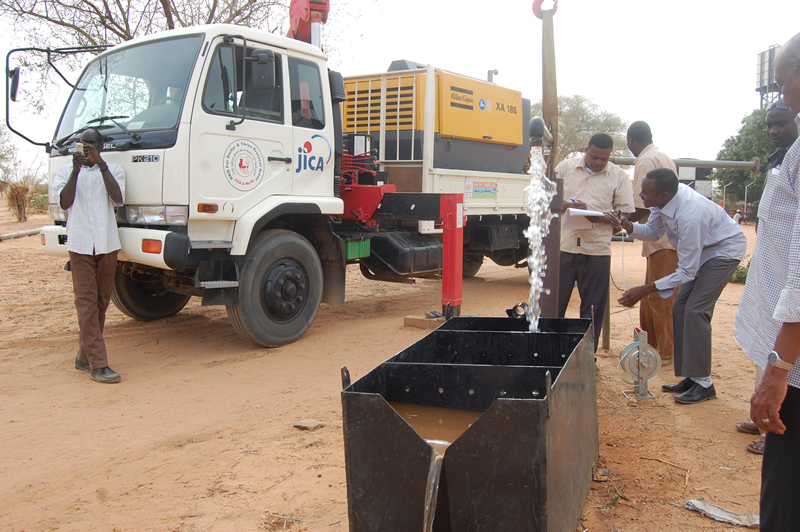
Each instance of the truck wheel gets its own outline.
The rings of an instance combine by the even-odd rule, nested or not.
[[[166,289],[162,281],[156,280],[152,281],[140,282],[125,274],[122,267],[118,266],[115,275],[114,285],[112,289],[111,300],[120,311],[132,318],[144,321],[151,321],[175,315],[187,304],[191,296],[172,292]]]
[[[258,236],[241,269],[239,288],[239,305],[227,305],[227,312],[234,329],[243,336],[266,347],[276,347],[296,341],[308,330],[315,318],[321,302],[323,283],[323,275],[320,260],[313,246],[302,236],[286,230],[269,230]]]
[[[484,259],[483,255],[469,255],[463,254],[462,278],[469,278],[473,277],[477,274],[481,267]]]

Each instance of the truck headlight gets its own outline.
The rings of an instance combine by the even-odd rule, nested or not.
[[[141,206],[126,206],[127,218],[127,223],[138,225],[186,225],[188,220],[188,206]]]
[[[55,204],[49,204],[49,212],[51,219],[57,222],[65,222],[67,218],[66,213],[59,205]]]

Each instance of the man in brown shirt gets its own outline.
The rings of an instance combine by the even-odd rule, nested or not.
[[[592,223],[588,228],[575,229],[565,228],[562,223],[559,292],[559,318],[565,315],[576,282],[581,300],[580,318],[594,318],[594,344],[597,348],[609,291],[611,243],[613,216],[606,215],[589,218]],[[631,181],[625,172],[612,163],[608,162],[613,146],[613,139],[607,134],[599,133],[592,137],[583,157],[564,160],[555,169],[557,176],[564,181],[564,208],[573,207],[599,211],[606,213],[614,212],[633,213],[635,209]]]
[[[651,130],[647,122],[637,121],[630,125],[627,134],[627,146],[637,159],[635,163],[633,188],[636,213],[628,218],[632,221],[645,222],[651,212],[645,207],[639,195],[643,181],[647,173],[658,168],[668,168],[677,174],[677,168],[672,159],[653,144]],[[672,361],[674,354],[672,308],[678,289],[670,297],[664,298],[658,293],[649,294],[640,301],[640,325],[648,334],[648,341],[660,354],[663,361]],[[642,241],[642,256],[647,257],[646,278],[644,284],[652,283],[676,271],[678,267],[678,255],[665,234],[657,241]]]

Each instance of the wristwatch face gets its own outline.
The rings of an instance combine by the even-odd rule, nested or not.
[[[768,356],[768,361],[770,365],[776,368],[788,371],[791,371],[794,365],[781,359],[779,355],[776,351],[772,351]]]

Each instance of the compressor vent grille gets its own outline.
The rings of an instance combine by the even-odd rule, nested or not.
[[[386,131],[406,131],[419,129],[417,114],[424,101],[420,99],[421,91],[417,88],[424,85],[424,73],[413,72],[401,74],[389,74],[381,76],[350,78],[345,81],[347,100],[343,105],[344,133],[367,133],[380,131],[381,109],[382,78],[385,78],[386,90]]]

